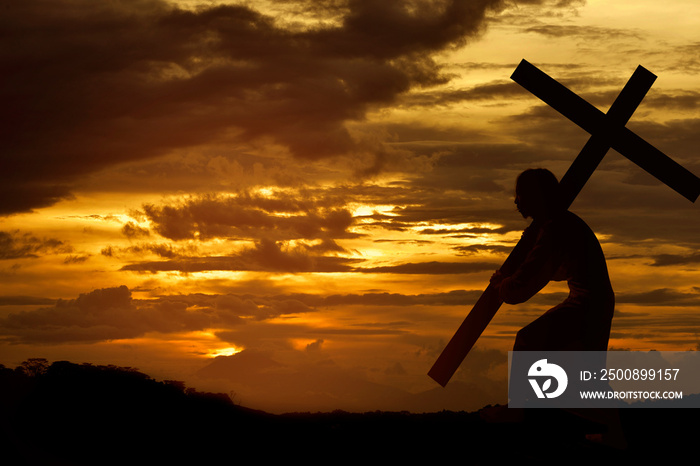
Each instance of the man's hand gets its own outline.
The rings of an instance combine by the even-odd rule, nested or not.
[[[492,276],[490,279],[490,284],[494,286],[497,286],[506,278],[503,273],[499,270],[497,270]]]

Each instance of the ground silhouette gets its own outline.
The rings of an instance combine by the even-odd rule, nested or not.
[[[557,410],[532,410],[526,421],[513,423],[488,423],[476,412],[443,411],[434,413],[376,412],[356,413],[342,412],[271,414],[236,405],[226,394],[198,392],[177,381],[157,381],[135,369],[58,361],[51,364],[41,359],[32,359],[13,369],[0,366],[0,406],[2,463],[12,465],[177,464],[206,464],[261,460],[268,461],[298,459],[304,461],[450,461],[457,455],[468,464],[490,464],[495,459],[541,464],[564,454],[583,460],[600,462],[625,461],[657,455],[668,459],[690,450],[697,432],[694,409],[622,409],[629,446],[624,451],[607,448],[585,438],[585,434],[601,429]]]

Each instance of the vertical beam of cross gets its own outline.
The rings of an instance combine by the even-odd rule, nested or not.
[[[588,132],[591,136],[560,182],[564,206],[568,208],[611,147],[653,175],[692,202],[700,195],[700,179],[629,130],[625,126],[656,78],[651,72],[639,66],[605,115],[601,111],[523,59],[511,77],[515,81]],[[440,385],[445,386],[503,303],[495,287],[489,285],[469,313],[428,373]],[[501,269],[505,271],[513,271],[523,259],[534,239],[523,236],[504,263]]]

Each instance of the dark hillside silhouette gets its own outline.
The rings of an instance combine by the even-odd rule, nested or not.
[[[45,360],[33,359],[13,369],[0,366],[0,412],[2,464],[24,465],[185,464],[235,463],[253,460],[352,460],[361,461],[450,460],[456,454],[468,454],[475,464],[492,463],[494,459],[542,463],[564,451],[590,461],[634,459],[655,454],[675,456],[692,448],[696,437],[695,410],[673,409],[624,409],[630,449],[622,452],[610,450],[584,439],[584,433],[596,432],[596,427],[554,410],[535,410],[532,418],[523,423],[490,424],[481,419],[479,413],[445,411],[432,413],[383,412],[353,413],[346,412],[271,414],[235,405],[226,394],[197,392],[176,381],[157,381],[133,368],[79,364],[63,361],[48,364]]]
[[[214,445],[230,445],[233,450],[241,449],[249,427],[265,421],[265,416],[237,406],[224,394],[202,393],[186,388],[181,382],[171,381],[158,382],[135,369],[110,366],[98,366],[60,361],[52,364],[41,374],[29,375],[20,367],[13,371],[4,368],[0,377],[5,435],[5,450],[10,449],[20,458],[32,464],[65,464],[102,464],[122,461],[179,459],[205,452]]]

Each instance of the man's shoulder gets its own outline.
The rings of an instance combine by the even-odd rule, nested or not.
[[[555,217],[555,222],[567,224],[578,225],[583,225],[587,226],[586,222],[580,217],[576,214],[568,210],[565,210]]]
[[[593,240],[598,241],[594,231],[590,227],[583,219],[573,212],[565,211],[561,217],[560,224],[558,228],[560,234],[569,238],[570,240],[587,242]]]
[[[585,234],[592,233],[592,231],[585,221],[576,214],[568,210],[566,210],[553,217],[552,219],[543,225],[543,229],[551,232],[556,235],[570,235],[576,232],[579,234]]]
[[[525,230],[523,235],[538,239],[538,241],[560,241],[563,239],[582,239],[587,236],[594,235],[592,230],[583,219],[576,214],[568,210],[565,210],[544,221],[533,221]]]

